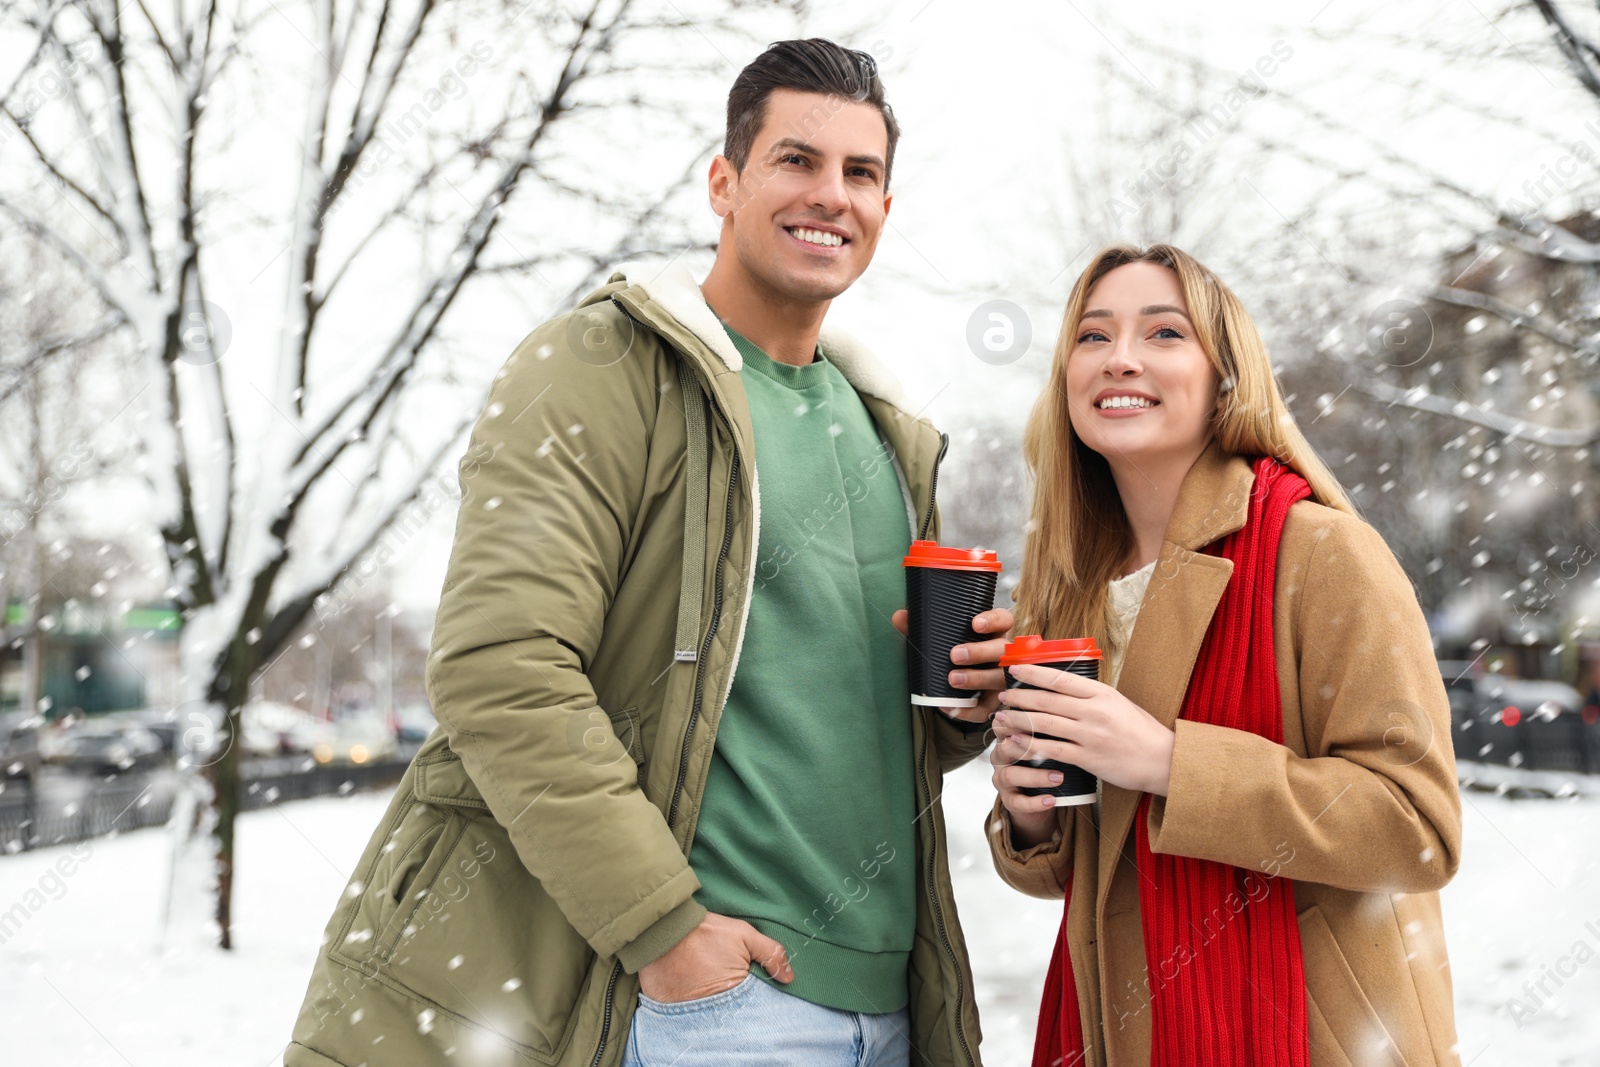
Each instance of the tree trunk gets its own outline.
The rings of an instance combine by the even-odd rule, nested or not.
[[[248,694],[248,683],[256,667],[251,647],[236,636],[212,684],[210,698],[223,706],[224,712],[220,734],[216,740],[218,755],[206,766],[205,774],[213,790],[213,805],[216,818],[211,832],[215,840],[216,900],[215,918],[218,926],[219,947],[231,951],[231,905],[234,864],[235,824],[241,797],[241,765],[243,740],[242,709]]]

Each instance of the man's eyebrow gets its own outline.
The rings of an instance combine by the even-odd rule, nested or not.
[[[797,151],[819,157],[826,155],[813,145],[795,138],[783,138],[773,143],[769,150],[769,154],[785,151]],[[846,162],[850,164],[866,164],[885,169],[886,165],[882,156],[870,155],[854,155],[846,157]]]
[[[773,143],[769,150],[769,154],[784,150],[798,150],[814,156],[820,156],[824,154],[808,143],[795,138],[783,138]]]
[[[881,157],[874,155],[854,155],[846,157],[846,162],[852,164],[863,164],[875,166],[881,168],[885,167],[885,162]]]

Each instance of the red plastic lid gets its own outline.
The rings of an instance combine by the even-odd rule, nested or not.
[[[1000,571],[1003,567],[995,551],[978,549],[943,547],[934,541],[914,540],[903,562],[904,566],[965,570]]]
[[[1037,635],[1025,635],[1008,642],[1004,648],[999,664],[1003,667],[1019,664],[1046,664],[1064,662],[1081,659],[1101,659],[1102,655],[1093,638],[1077,638],[1046,641]]]

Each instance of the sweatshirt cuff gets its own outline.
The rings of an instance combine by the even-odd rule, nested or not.
[[[632,941],[618,950],[617,957],[627,972],[633,974],[663,955],[695,929],[707,915],[707,909],[691,897],[660,918]]]

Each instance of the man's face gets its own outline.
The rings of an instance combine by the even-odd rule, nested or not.
[[[841,294],[861,275],[871,261],[891,203],[885,188],[887,127],[877,107],[837,97],[779,89],[768,96],[764,123],[743,172],[736,174],[730,161],[718,155],[709,177],[711,202],[724,221],[723,238],[730,237],[742,269],[790,300],[825,302]]]

